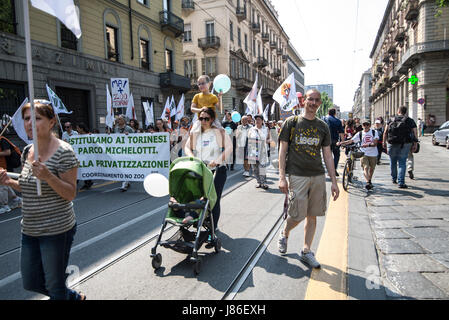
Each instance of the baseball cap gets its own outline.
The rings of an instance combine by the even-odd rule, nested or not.
[[[379,120],[376,120],[375,123],[376,124],[380,124],[383,123]]]
[[[367,124],[371,124],[371,121],[367,119],[363,121],[362,124],[362,125]]]

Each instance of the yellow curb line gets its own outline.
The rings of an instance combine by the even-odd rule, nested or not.
[[[305,300],[347,300],[347,290],[346,286],[347,280],[348,254],[348,193],[344,191],[340,184],[340,197],[334,202],[331,198],[326,218],[325,225],[316,255],[316,258],[321,265],[321,269],[313,269],[306,293]]]

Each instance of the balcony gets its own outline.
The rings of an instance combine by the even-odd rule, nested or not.
[[[273,76],[276,78],[282,77],[281,76],[282,74],[280,69],[275,68],[273,72]]]
[[[246,8],[242,7],[237,7],[236,10],[236,15],[239,22],[241,22],[247,18]]]
[[[266,43],[270,40],[270,35],[267,33],[262,33],[262,40],[265,44]]]
[[[420,57],[425,53],[436,52],[449,52],[449,40],[439,40],[437,41],[432,41],[428,42],[418,43],[410,47],[403,55],[397,66],[398,73],[405,74],[405,72],[408,72],[408,68],[415,66],[419,61]]]
[[[270,48],[272,49],[276,49],[277,47],[277,42],[273,41],[271,41],[270,44]]]
[[[409,21],[413,21],[416,20],[419,15],[419,0],[409,0],[409,1],[406,7],[405,14],[406,12],[405,19],[405,20]]]
[[[288,58],[288,55],[282,55],[282,60],[283,62],[287,62]]]
[[[381,64],[377,64],[379,65],[376,65],[376,72],[381,73],[383,69],[382,65]]]
[[[193,0],[182,0],[182,8],[183,12],[189,14],[195,10],[195,5]]]
[[[161,11],[159,14],[161,29],[162,32],[167,35],[176,38],[184,34],[184,20],[179,17],[168,11]]]
[[[387,45],[387,52],[392,55],[396,53],[396,45],[394,41],[389,41]]]
[[[390,55],[386,54],[384,54],[382,61],[386,63],[389,63],[390,61]]]
[[[198,46],[203,50],[212,49],[216,49],[217,51],[221,44],[220,39],[220,38],[216,36],[210,36],[212,37],[207,37],[198,39]]]
[[[251,26],[252,31],[257,34],[258,32],[259,34],[261,30],[260,23],[252,23]]]
[[[252,89],[253,83],[253,82],[248,79],[244,78],[239,78],[234,81],[234,82],[236,89],[240,91],[244,91],[246,92]]]
[[[279,48],[278,49],[277,47],[276,52],[278,56],[282,56],[283,52],[283,50]]]
[[[394,39],[395,41],[399,42],[403,42],[405,39],[406,31],[405,33],[405,28],[403,27],[399,27],[397,31],[396,32]]]
[[[177,74],[173,72],[167,72],[163,73],[160,73],[160,84],[161,88],[173,88],[187,91],[192,89],[191,88],[191,82],[190,78],[183,76]]]
[[[264,68],[268,66],[268,61],[267,59],[262,57],[258,57],[256,64],[256,67],[259,68]]]

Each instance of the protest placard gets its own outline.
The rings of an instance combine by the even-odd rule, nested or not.
[[[158,173],[168,177],[170,162],[170,156],[169,133],[148,133],[146,134],[131,134],[127,135],[119,134],[110,134],[74,135],[70,138],[69,142],[72,146],[80,163],[78,171],[78,180],[93,180],[98,179],[102,180],[123,181],[143,181],[147,175],[154,173]]]
[[[127,108],[129,101],[130,94],[129,83],[129,79],[127,78],[112,78],[111,80],[111,84],[112,104],[113,108]]]

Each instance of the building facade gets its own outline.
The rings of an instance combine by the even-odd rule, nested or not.
[[[304,73],[301,69],[301,67],[305,67],[305,64],[303,60],[299,54],[291,44],[289,43],[287,52],[288,54],[288,74],[294,73],[295,77],[296,87],[297,92],[302,92],[300,93],[305,94],[305,85],[304,87],[305,81]]]
[[[396,114],[398,107],[404,106],[409,109],[409,116],[416,120],[420,118],[426,121],[429,131],[434,129],[449,119],[449,42],[448,38],[449,24],[449,8],[444,8],[441,15],[436,16],[437,8],[434,0],[390,0],[388,5],[370,56],[372,63],[373,88],[371,98],[374,118],[381,116],[385,118],[391,117]]]
[[[333,84],[319,84],[317,85],[307,85],[305,88],[306,93],[308,90],[315,89],[321,92],[321,93],[325,92],[332,101],[334,96],[333,88]]]
[[[288,75],[288,47],[289,39],[278,20],[278,15],[271,3],[267,0],[199,0],[195,1],[187,0],[182,0],[182,16],[185,22],[186,31],[184,35],[183,51],[184,67],[184,76],[191,78],[191,90],[186,97],[186,106],[188,110],[192,99],[198,91],[196,84],[198,76],[205,74],[209,75],[212,81],[217,74],[225,74],[230,76],[232,84],[231,90],[223,96],[224,110],[230,110],[235,109],[241,113],[246,112],[246,107],[243,102],[251,89],[258,73],[258,87],[263,86],[262,97],[264,105],[273,103],[272,96],[281,83]]]
[[[371,119],[371,104],[370,100],[371,92],[371,70],[366,70],[363,74],[361,79],[357,90],[354,97],[353,116],[354,118],[358,118],[362,120]]]
[[[162,113],[162,108],[166,97],[173,95],[177,98],[190,89],[190,82],[184,75],[181,38],[184,31],[184,24],[181,18],[181,3],[176,0],[153,1],[141,0],[74,0],[79,13],[82,36],[79,40],[55,18],[30,6],[30,22],[34,75],[35,97],[47,97],[46,84],[50,86],[63,101],[69,110],[73,111],[73,115],[61,115],[61,121],[70,121],[75,125],[81,121],[91,128],[99,128],[103,133],[106,110],[106,85],[110,85],[111,78],[128,78],[130,83],[130,91],[133,95],[138,121],[143,123],[145,115],[142,105],[144,101],[155,102],[155,117]],[[12,115],[28,93],[25,53],[22,0],[6,0],[2,2],[3,17],[0,26],[0,101],[2,112]],[[117,109],[116,114],[124,111]]]

